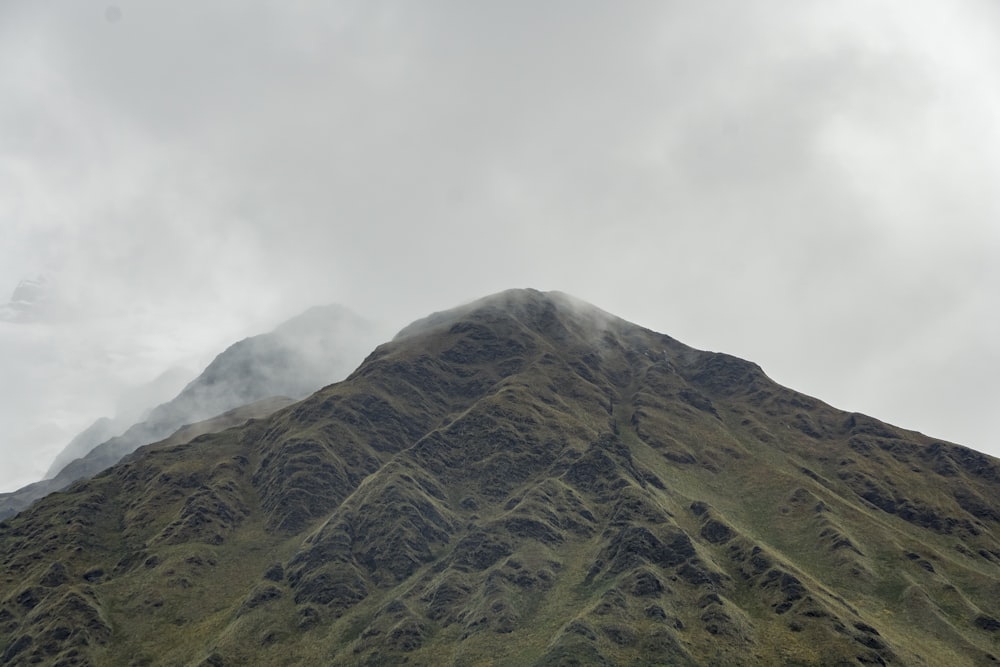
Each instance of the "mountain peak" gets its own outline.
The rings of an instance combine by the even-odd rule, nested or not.
[[[504,317],[516,319],[540,332],[558,321],[570,319],[595,325],[621,320],[593,305],[562,292],[554,291],[544,292],[529,288],[506,290],[445,311],[437,312],[416,321],[399,332],[397,340],[450,325],[461,319],[478,319]]]
[[[822,403],[773,382],[754,364],[725,354],[702,352],[559,294],[515,289],[424,318],[372,352],[351,376],[267,418],[181,445],[150,446],[94,479],[52,496],[0,526],[0,621],[9,637],[2,660],[11,664],[52,664],[75,655],[95,663],[415,665],[882,664],[982,665],[997,661],[1000,622],[995,593],[1000,583],[1000,461]]]

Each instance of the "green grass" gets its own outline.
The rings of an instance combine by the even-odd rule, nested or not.
[[[110,643],[64,644],[101,665],[189,665],[216,653],[228,664],[262,665],[394,663],[510,667],[602,658],[615,665],[656,665],[669,650],[692,664],[816,665],[855,660],[866,640],[899,664],[976,664],[998,649],[999,635],[974,628],[977,613],[997,614],[1000,567],[976,555],[979,548],[999,549],[1000,525],[983,519],[979,535],[941,532],[875,507],[861,498],[864,479],[940,516],[974,523],[955,499],[954,489],[967,488],[1000,507],[1000,487],[958,466],[949,478],[929,472],[930,439],[883,425],[848,427],[848,415],[772,384],[747,365],[694,350],[612,318],[580,319],[541,298],[515,307],[516,318],[491,305],[388,345],[352,378],[262,422],[183,445],[153,447],[138,460],[67,493],[52,496],[0,528],[0,608],[11,614],[12,631],[0,635],[0,652],[22,633],[43,637],[66,590],[93,591],[97,611],[112,627]],[[364,580],[365,595],[352,603],[294,601],[309,581],[340,569],[343,561]],[[490,562],[458,558],[463,538],[483,533],[509,549]],[[430,594],[446,583],[469,588],[433,619]],[[389,566],[370,572],[366,555],[387,564],[393,555],[419,560],[400,582]],[[614,542],[630,528],[647,530],[660,545],[631,544],[633,559]],[[395,650],[393,634],[408,624],[424,628],[418,646]],[[666,546],[681,532],[689,538],[694,554],[677,563]],[[53,561],[64,562],[73,584],[41,585]],[[247,611],[243,603],[264,586],[276,586],[281,595]],[[713,542],[701,532],[711,519],[731,528],[731,538]],[[30,586],[39,590],[39,605],[28,611],[16,600]],[[273,583],[262,578],[272,563],[282,563],[286,578]],[[493,605],[517,617],[513,627],[503,627]],[[665,590],[632,586],[653,576]],[[105,575],[85,585],[81,577],[97,568]],[[301,627],[309,609],[318,614],[315,626]],[[58,654],[40,656],[41,665],[57,662]],[[833,546],[846,539],[861,553]]]

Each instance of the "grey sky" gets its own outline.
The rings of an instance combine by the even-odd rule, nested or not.
[[[48,323],[0,325],[0,490],[36,479],[71,435],[113,409],[123,389],[149,381],[174,364],[194,369],[235,339],[267,329],[312,304],[337,301],[393,326],[508,286],[560,289],[694,346],[754,359],[775,379],[825,401],[999,455],[993,420],[1000,397],[1000,121],[1000,10],[994,2],[514,2],[358,2],[0,0],[0,302],[22,279],[45,273],[61,309]]]

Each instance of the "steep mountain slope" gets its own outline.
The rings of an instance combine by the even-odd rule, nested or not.
[[[0,494],[0,519],[23,509],[39,498],[106,469],[140,446],[164,439],[185,425],[205,420],[243,405],[278,396],[302,398],[324,385],[344,378],[363,358],[375,338],[372,325],[340,306],[330,305],[313,308],[281,325],[273,331],[237,342],[216,357],[208,367],[173,399],[154,408],[144,421],[133,425],[120,435],[101,441],[84,455],[65,464],[55,476],[10,493]],[[75,449],[79,443],[75,438],[66,449]]]
[[[54,477],[75,459],[84,457],[97,446],[110,439],[121,434],[135,423],[145,421],[151,409],[168,400],[190,381],[191,374],[180,368],[170,368],[150,383],[133,388],[118,401],[118,409],[114,418],[104,417],[98,419],[90,426],[75,436],[54,459],[45,475],[45,480]]]
[[[58,474],[63,468],[74,460],[82,457],[104,442],[122,433],[131,423],[122,424],[119,420],[107,417],[101,417],[96,420],[88,427],[76,435],[55,458],[46,474],[45,479],[50,479]]]
[[[93,479],[54,495],[0,526],[0,661],[10,664],[334,665],[626,665],[832,664],[993,665],[1000,653],[1000,461],[853,413],[848,414],[775,384],[756,365],[727,355],[701,352],[558,294],[513,290],[416,323],[374,351],[349,378],[263,420],[177,446],[151,446]]]
[[[118,400],[118,410],[114,417],[101,417],[74,437],[53,460],[43,479],[50,479],[58,475],[60,471],[75,460],[84,457],[95,447],[123,433],[135,423],[145,421],[152,409],[162,403],[166,402],[191,380],[191,374],[180,368],[171,368],[149,383],[132,388],[127,395]]]

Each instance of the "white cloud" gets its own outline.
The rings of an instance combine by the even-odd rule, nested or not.
[[[22,433],[60,413],[69,430],[90,422],[126,379],[211,352],[242,335],[259,332],[313,303],[337,301],[398,323],[511,285],[561,289],[699,347],[723,350],[756,360],[778,380],[833,403],[997,453],[987,406],[996,404],[997,261],[1000,255],[995,188],[1000,172],[998,12],[991,3],[606,3],[570,2],[493,4],[364,2],[120,3],[120,21],[107,21],[105,2],[68,1],[3,5],[0,21],[0,292],[41,271],[48,274],[77,315],[42,336],[61,361],[2,380],[0,396],[36,394],[43,385],[63,387],[45,401],[24,399],[0,423]],[[92,366],[74,366],[65,349],[93,359]],[[85,401],[76,379],[93,373]]]

